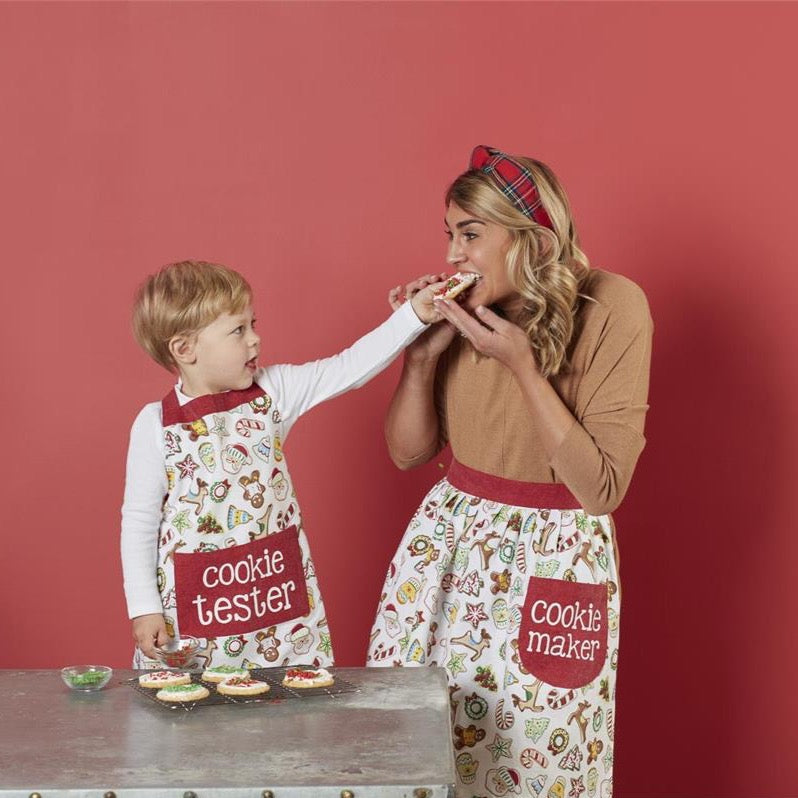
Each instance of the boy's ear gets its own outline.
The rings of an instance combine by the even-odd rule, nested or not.
[[[170,354],[178,366],[192,365],[196,360],[196,336],[188,334],[174,336],[170,341],[168,345]]]

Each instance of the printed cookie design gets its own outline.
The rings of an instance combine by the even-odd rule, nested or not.
[[[199,516],[202,511],[205,499],[208,495],[208,484],[199,477],[197,479],[197,488],[195,491],[193,487],[189,487],[186,494],[179,496],[179,501],[194,506],[194,515]]]
[[[517,770],[503,766],[487,771],[485,787],[493,796],[518,795],[521,793],[521,783],[520,776]]]
[[[249,476],[243,475],[238,479],[239,484],[243,489],[243,496],[245,500],[251,503],[254,508],[260,508],[264,503],[264,497],[265,485],[260,482],[260,474],[259,470],[254,470]]]
[[[244,418],[238,420],[235,425],[235,430],[243,437],[251,437],[253,430],[257,432],[261,432],[266,429],[266,424],[262,421],[254,419]]]
[[[279,501],[284,501],[288,495],[289,489],[289,485],[282,472],[279,468],[274,468],[271,473],[268,485],[273,489],[275,497]]]
[[[456,767],[460,778],[463,784],[472,784],[476,779],[479,766],[479,762],[473,759],[473,756],[469,752],[465,752],[458,755],[456,759]]]
[[[234,475],[238,473],[244,466],[252,463],[252,459],[246,447],[241,444],[228,444],[221,452],[222,467],[226,472]]]
[[[303,624],[296,624],[285,638],[285,641],[291,644],[296,655],[303,655],[308,653],[312,646],[314,639],[312,632],[309,627]]]

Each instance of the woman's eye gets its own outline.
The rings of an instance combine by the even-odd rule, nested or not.
[[[476,233],[470,231],[466,231],[463,236],[467,239],[466,240],[470,241],[478,237]]]
[[[239,334],[243,333],[244,328],[243,325],[242,325],[233,330],[234,334]]]

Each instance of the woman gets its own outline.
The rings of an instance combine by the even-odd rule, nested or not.
[[[454,181],[445,196],[449,264],[456,269],[481,276],[461,306],[445,299],[438,304],[448,323],[429,330],[407,350],[402,375],[387,416],[386,437],[393,461],[403,470],[429,461],[448,441],[454,457],[447,477],[434,486],[415,514],[391,564],[371,638],[369,665],[439,665],[449,675],[459,796],[523,794],[560,798],[611,794],[615,688],[620,600],[615,539],[610,513],[620,504],[643,446],[652,328],[647,302],[639,287],[623,277],[592,269],[580,248],[566,195],[550,168],[537,161],[477,146],[468,170]],[[406,286],[405,298],[441,276],[432,276]],[[394,307],[402,302],[397,288],[389,297]]]

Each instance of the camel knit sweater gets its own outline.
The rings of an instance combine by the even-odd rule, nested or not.
[[[581,301],[569,354],[569,368],[550,382],[576,419],[553,457],[548,457],[540,441],[538,429],[513,374],[498,361],[477,354],[466,340],[458,337],[440,359],[436,376],[436,396],[441,432],[440,449],[449,441],[454,457],[463,464],[486,473],[510,479],[542,483],[563,482],[589,513],[598,516],[613,511],[622,501],[645,441],[643,434],[647,403],[653,325],[645,295],[637,285],[622,276],[599,270],[592,270],[581,292],[591,299]],[[413,459],[428,459],[429,452]]]

